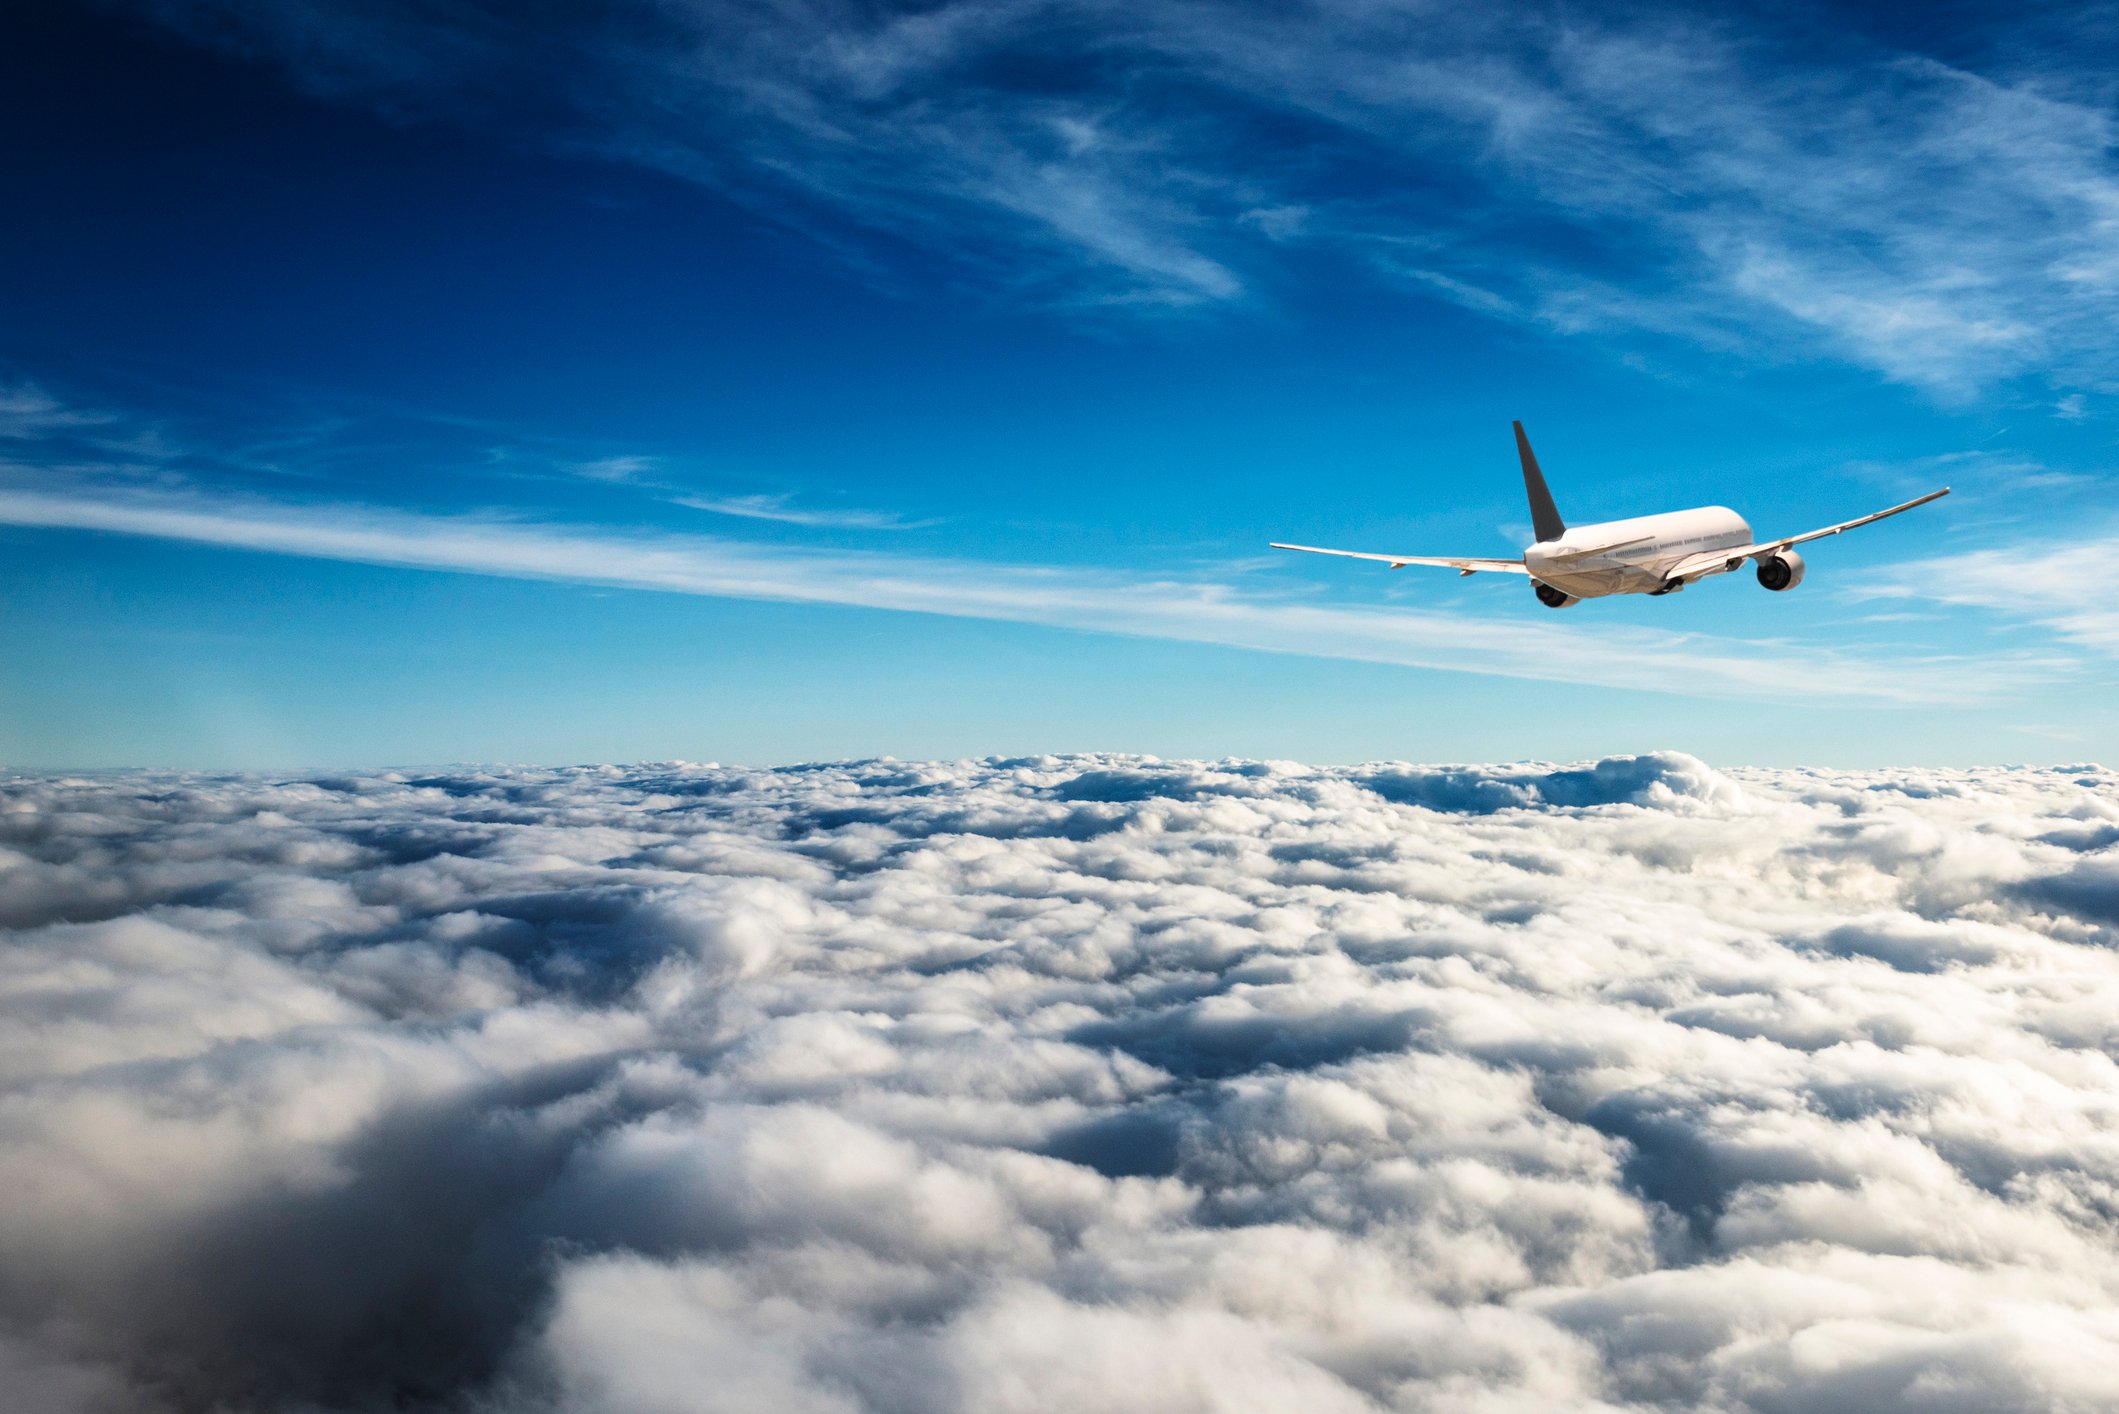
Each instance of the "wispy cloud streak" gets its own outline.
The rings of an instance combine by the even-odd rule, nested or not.
[[[799,506],[785,495],[759,494],[719,496],[684,494],[670,497],[673,504],[717,515],[795,525],[812,528],[893,530],[917,528],[928,523],[909,521],[894,513],[852,508],[830,509]]]
[[[0,490],[0,523],[150,536],[264,552],[405,567],[576,582],[731,598],[838,605],[1005,621],[1303,655],[1713,698],[1818,699],[1910,704],[1966,700],[1967,678],[1955,659],[1854,657],[1829,651],[1601,624],[1591,628],[1395,609],[1318,605],[1214,581],[836,550],[815,551],[746,542],[342,506],[310,507],[199,496],[67,494],[29,488]],[[2014,663],[2018,683],[2065,669],[2059,662],[2024,655]]]
[[[2064,640],[2106,657],[2119,658],[2119,534],[2105,533],[2066,543],[2044,541],[1992,548],[1904,564],[1877,578],[1864,592],[1887,598],[1913,599],[1987,610],[2007,617],[2038,623]]]

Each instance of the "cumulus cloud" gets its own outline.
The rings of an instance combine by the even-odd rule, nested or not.
[[[1729,773],[1669,754],[1559,767],[1348,767],[1086,756],[743,769],[681,764],[292,779],[144,774],[0,781],[0,1379],[48,1409],[820,1410],[2095,1407],[2119,1398],[2119,1076],[2119,777],[2100,769]]]

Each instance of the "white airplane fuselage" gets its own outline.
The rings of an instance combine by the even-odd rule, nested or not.
[[[1802,584],[1807,567],[1795,547],[1890,518],[1950,494],[1948,486],[1855,519],[1767,541],[1755,541],[1749,523],[1727,507],[1713,506],[1570,527],[1559,512],[1520,421],[1513,428],[1536,540],[1519,558],[1406,554],[1272,542],[1273,548],[1387,563],[1393,570],[1413,565],[1453,568],[1463,575],[1487,573],[1529,576],[1537,601],[1557,610],[1586,599],[1626,594],[1668,595],[1702,578],[1725,574],[1751,561],[1761,588],[1779,593]]]
[[[1580,599],[1630,593],[1664,594],[1690,580],[1726,571],[1724,564],[1689,572],[1681,582],[1670,581],[1669,570],[1682,561],[1708,551],[1746,547],[1752,543],[1751,527],[1731,509],[1714,506],[1569,527],[1559,538],[1527,546],[1522,560],[1532,579]]]

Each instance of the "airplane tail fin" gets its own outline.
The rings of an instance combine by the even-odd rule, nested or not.
[[[1518,449],[1536,537],[1539,542],[1556,540],[1566,533],[1566,525],[1557,511],[1521,422],[1512,423]]]

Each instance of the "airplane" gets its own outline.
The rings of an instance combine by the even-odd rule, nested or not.
[[[1792,546],[1864,526],[1949,495],[1949,486],[1870,515],[1793,536],[1755,542],[1750,526],[1730,508],[1713,506],[1568,528],[1558,513],[1520,420],[1512,423],[1537,539],[1518,559],[1398,555],[1273,542],[1271,548],[1383,561],[1393,570],[1409,565],[1453,567],[1466,576],[1483,571],[1528,575],[1538,601],[1553,609],[1566,608],[1586,598],[1636,593],[1658,596],[1674,593],[1703,578],[1734,571],[1747,559],[1756,561],[1758,582],[1769,591],[1788,591],[1803,581],[1807,565]]]

